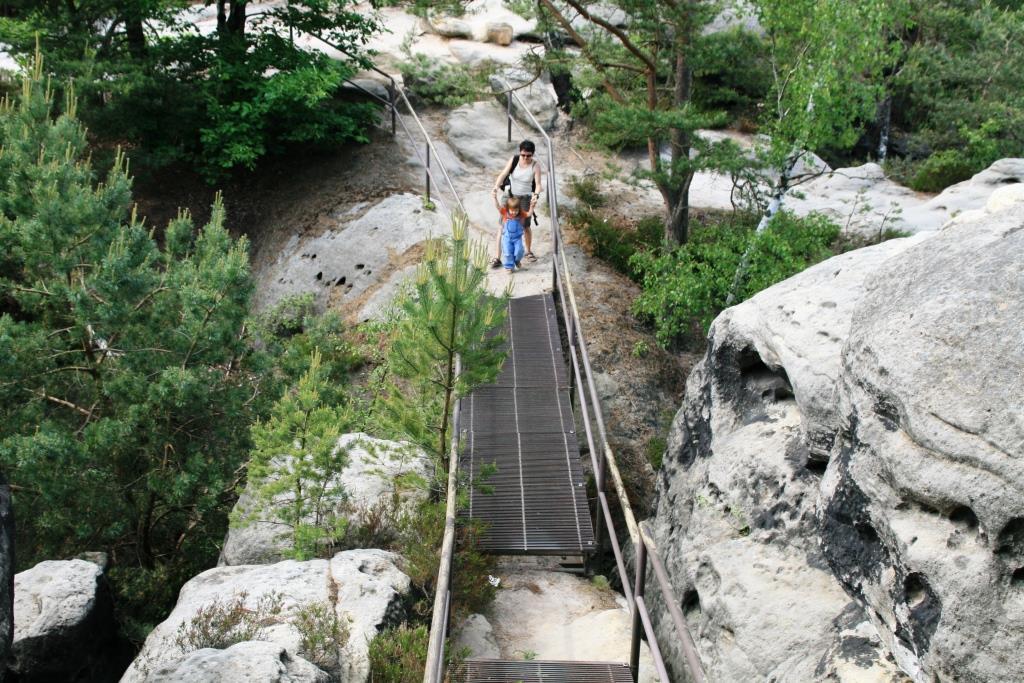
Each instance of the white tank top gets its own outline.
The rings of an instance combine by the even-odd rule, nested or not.
[[[532,184],[536,167],[534,162],[528,166],[524,166],[521,161],[512,172],[510,176],[511,188],[511,194],[517,196],[523,196],[533,194]]]

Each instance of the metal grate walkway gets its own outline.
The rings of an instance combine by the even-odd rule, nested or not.
[[[489,524],[479,544],[484,551],[496,554],[579,555],[594,551],[594,539],[569,394],[569,387],[552,295],[545,294],[511,299],[504,331],[508,355],[496,383],[480,387],[461,402],[464,451],[460,454],[460,465],[470,482],[470,501],[463,515]],[[481,467],[493,462],[498,472],[482,482],[494,490],[488,493],[479,490]]]
[[[603,662],[470,660],[463,663],[452,672],[450,680],[454,683],[537,683],[634,683],[629,666],[625,664]]]

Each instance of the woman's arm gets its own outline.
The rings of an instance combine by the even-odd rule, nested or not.
[[[496,193],[500,188],[504,179],[511,171],[512,159],[510,159],[505,165],[502,170],[498,175],[495,180],[493,189]]]

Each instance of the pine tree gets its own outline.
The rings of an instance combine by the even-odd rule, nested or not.
[[[292,529],[292,554],[297,559],[307,559],[316,555],[317,547],[323,540],[340,535],[344,529],[344,519],[337,514],[345,498],[345,491],[338,478],[348,460],[347,450],[337,446],[344,418],[338,409],[325,404],[322,398],[326,379],[319,348],[311,353],[310,367],[297,384],[274,405],[269,419],[252,427],[254,450],[248,466],[248,481],[255,503],[253,511],[269,510],[272,516]],[[250,516],[239,520],[241,526],[256,519]]]
[[[248,426],[253,419],[256,378],[244,370],[248,349],[242,332],[252,289],[246,241],[233,239],[224,227],[224,209],[218,198],[208,224],[197,232],[184,212],[167,226],[160,249],[152,232],[134,217],[126,160],[119,153],[104,182],[96,183],[72,96],[58,110],[37,58],[16,101],[0,105],[0,464],[11,480],[18,516],[19,566],[87,550],[107,550],[122,603],[158,613],[184,579],[213,561],[248,444]]]
[[[502,338],[494,333],[504,322],[506,301],[489,296],[484,289],[488,257],[485,246],[467,239],[468,218],[461,212],[452,216],[452,237],[446,240],[436,239],[428,241],[425,256],[417,271],[413,290],[400,304],[401,318],[392,343],[389,359],[391,370],[406,382],[389,393],[386,406],[401,431],[447,466],[452,411],[456,400],[481,384],[491,381],[496,377],[503,359]],[[461,360],[461,371],[456,372],[456,358]]]

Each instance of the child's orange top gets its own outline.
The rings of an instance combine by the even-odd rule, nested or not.
[[[509,215],[507,206],[503,206],[499,208],[499,212],[503,221],[507,220],[510,216]],[[524,218],[530,216],[529,211],[524,211],[520,206],[519,211],[515,218]]]

